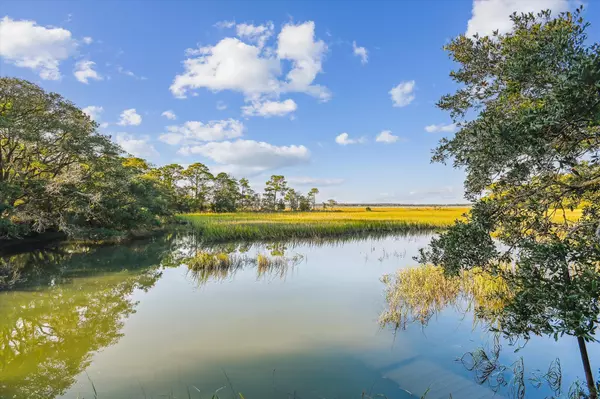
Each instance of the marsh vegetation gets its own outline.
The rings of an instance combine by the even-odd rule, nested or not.
[[[461,219],[468,208],[462,207],[441,207],[373,208],[372,212],[361,208],[347,207],[338,207],[329,211],[307,212],[254,213],[245,212],[216,214],[196,214],[182,215],[181,219],[186,220],[207,242],[273,240],[313,239],[356,235],[361,236],[372,234],[415,233],[435,231],[452,225],[457,219]]]

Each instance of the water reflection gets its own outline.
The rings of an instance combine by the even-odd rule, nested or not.
[[[476,385],[471,374],[453,360],[482,341],[482,331],[461,323],[460,315],[446,309],[437,314],[436,327],[425,334],[411,328],[394,338],[376,322],[384,304],[380,276],[414,265],[411,258],[430,238],[393,236],[382,240],[299,241],[283,243],[232,243],[206,246],[198,235],[179,233],[119,247],[68,246],[1,258],[4,270],[15,270],[19,277],[10,289],[0,293],[0,397],[23,398],[63,398],[94,397],[88,374],[98,390],[98,397],[189,397],[200,397],[193,387],[200,389],[204,398],[228,383],[221,370],[226,370],[234,385],[246,398],[275,399],[291,397],[311,398],[360,398],[363,391],[396,399],[417,398],[430,386],[436,387],[427,398],[446,397],[460,388],[478,397],[491,397],[493,391]],[[576,369],[568,357],[573,348],[555,346],[549,351],[546,343],[528,357],[540,360],[541,369],[557,356],[565,358],[563,370]],[[193,264],[198,255],[207,256],[208,263]],[[544,358],[545,352],[553,353],[552,359]]]
[[[121,336],[124,319],[134,312],[135,304],[129,297],[135,289],[146,290],[153,286],[161,274],[158,270],[149,270],[141,273],[122,272],[103,276],[74,279],[66,290],[57,285],[43,291],[16,292],[4,294],[1,300],[0,311],[0,374],[2,378],[0,385],[0,397],[21,398],[53,398],[64,393],[75,381],[75,377],[88,367],[92,357],[92,353],[117,342]]]

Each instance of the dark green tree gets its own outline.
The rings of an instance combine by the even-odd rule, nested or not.
[[[238,181],[226,173],[222,172],[215,176],[213,188],[212,210],[215,212],[232,212],[236,211],[239,198],[239,194]]]
[[[272,198],[273,204],[273,208],[276,208],[278,204],[278,193],[281,200],[285,194],[287,190],[287,182],[284,176],[280,175],[272,175],[269,181],[266,182],[265,193],[269,193],[269,198],[273,197]]]
[[[120,150],[108,137],[97,133],[97,124],[74,105],[56,93],[47,93],[38,86],[25,80],[2,77],[0,81],[0,238],[24,231],[13,226],[10,220],[18,220],[22,227],[26,227],[41,232],[61,222],[69,223],[65,218],[56,218],[57,214],[62,215],[68,212],[69,201],[65,198],[60,202],[50,201],[55,192],[69,191],[73,195],[85,195],[70,189],[87,178],[86,169],[104,157],[118,156]]]
[[[210,172],[207,166],[201,163],[193,163],[181,172],[182,177],[186,180],[187,186],[189,190],[191,198],[191,211],[202,211],[209,196],[210,184],[214,180],[214,176]]]
[[[600,310],[600,58],[600,45],[586,41],[586,25],[579,11],[552,18],[549,11],[534,14],[512,15],[513,31],[503,35],[496,33],[491,37],[458,37],[445,47],[459,67],[450,75],[461,87],[456,93],[443,96],[437,106],[448,111],[461,130],[452,138],[442,140],[432,159],[441,163],[453,158],[454,166],[466,170],[465,196],[475,203],[466,220],[458,223],[432,241],[429,248],[422,251],[420,261],[442,265],[448,274],[479,266],[505,280],[515,297],[499,313],[497,329],[509,336],[547,335],[557,339],[565,334],[577,338],[590,398],[597,399],[597,392],[586,344],[595,340]],[[570,218],[566,210],[581,209],[580,218]],[[493,238],[504,244],[496,247]]]
[[[288,189],[285,195],[284,199],[288,204],[291,211],[297,211],[299,207],[299,198],[300,194],[295,190],[291,188],[289,189]]]
[[[316,208],[316,195],[319,194],[319,190],[316,188],[311,188],[311,189],[308,194],[308,198],[309,198],[312,204],[312,209],[315,210]]]
[[[254,190],[250,186],[248,179],[243,178],[239,180],[240,194],[240,203],[242,210],[246,211],[254,208],[253,199],[255,195]]]

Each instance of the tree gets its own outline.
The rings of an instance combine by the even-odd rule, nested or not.
[[[152,227],[160,222],[160,218],[171,213],[165,192],[159,185],[157,180],[151,178],[152,168],[147,162],[139,158],[121,158],[123,151],[106,136],[97,132],[97,124],[75,106],[57,94],[44,92],[41,88],[27,81],[11,78],[0,78],[0,238],[14,238],[33,232],[41,233],[49,229],[59,230],[71,236],[90,233],[97,238],[99,231],[104,233]]]
[[[442,140],[432,159],[443,162],[453,158],[455,167],[464,168],[467,174],[465,183],[466,197],[475,203],[466,220],[458,223],[432,241],[428,249],[422,250],[420,261],[441,265],[447,273],[453,274],[479,266],[505,281],[514,297],[501,311],[497,329],[509,336],[549,335],[557,339],[566,334],[577,338],[590,398],[597,399],[597,390],[585,343],[593,341],[599,323],[600,301],[600,161],[600,45],[586,43],[586,25],[578,9],[574,14],[564,13],[553,19],[548,11],[537,14],[512,15],[514,30],[504,36],[494,32],[493,37],[457,37],[445,48],[460,67],[450,75],[463,88],[440,99],[438,106],[447,111],[461,128],[454,138]],[[566,209],[581,209],[581,218],[567,218]],[[504,246],[497,247],[492,238],[492,233]]]
[[[210,172],[207,166],[201,163],[192,163],[188,168],[181,172],[182,177],[187,180],[192,199],[192,210],[203,210],[204,206],[209,194],[210,182],[214,181],[214,177]]]
[[[289,205],[291,211],[297,211],[299,206],[299,198],[300,194],[295,190],[291,188],[286,192],[284,199]]]
[[[239,180],[240,193],[241,207],[244,210],[250,210],[253,206],[253,199],[256,194],[255,193],[250,186],[248,179],[243,178]]]
[[[269,181],[266,182],[265,192],[271,193],[273,202],[273,207],[277,207],[278,201],[277,195],[278,193],[283,197],[287,189],[287,183],[284,176],[280,175],[272,175]]]
[[[311,203],[306,195],[299,195],[298,200],[299,207],[299,211],[305,212],[310,210],[311,208]]]
[[[311,188],[311,189],[308,194],[308,196],[310,199],[312,203],[312,209],[315,210],[316,208],[316,195],[319,194],[319,190],[316,188]]]
[[[44,92],[40,87],[27,81],[14,78],[0,78],[0,218],[7,220],[13,217],[27,223],[38,220],[34,228],[39,231],[45,230],[52,219],[48,214],[54,212],[53,208],[41,209],[34,203],[42,198],[48,185],[59,176],[69,174],[72,179],[86,177],[83,173],[71,173],[103,156],[118,154],[119,150],[108,137],[96,133],[97,124],[70,102],[57,94]]]
[[[238,182],[227,173],[221,172],[215,177],[213,191],[213,195],[212,210],[215,212],[234,212],[237,207],[237,202],[239,198],[239,193]]]
[[[167,193],[170,198],[171,206],[173,209],[179,212],[189,211],[189,210],[185,203],[185,188],[180,184],[184,179],[184,169],[181,165],[172,163],[158,168],[153,169],[148,173],[161,185],[163,190]]]

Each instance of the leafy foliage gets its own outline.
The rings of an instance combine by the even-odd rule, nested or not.
[[[477,266],[504,278],[514,296],[500,315],[499,330],[510,336],[549,335],[555,337],[569,335],[578,337],[591,398],[596,396],[584,341],[592,341],[597,330],[600,310],[600,106],[600,45],[586,43],[586,25],[579,10],[552,18],[549,11],[533,14],[512,15],[514,30],[508,34],[469,38],[461,35],[445,47],[460,68],[450,75],[462,87],[455,93],[444,96],[437,106],[448,111],[461,129],[453,138],[443,139],[434,154],[433,160],[443,162],[453,158],[454,166],[466,170],[466,197],[476,202],[466,222],[457,223],[421,253],[420,261],[439,264],[451,275]],[[568,210],[581,210],[580,218],[568,218]],[[496,249],[491,238],[496,237],[502,245]]]

